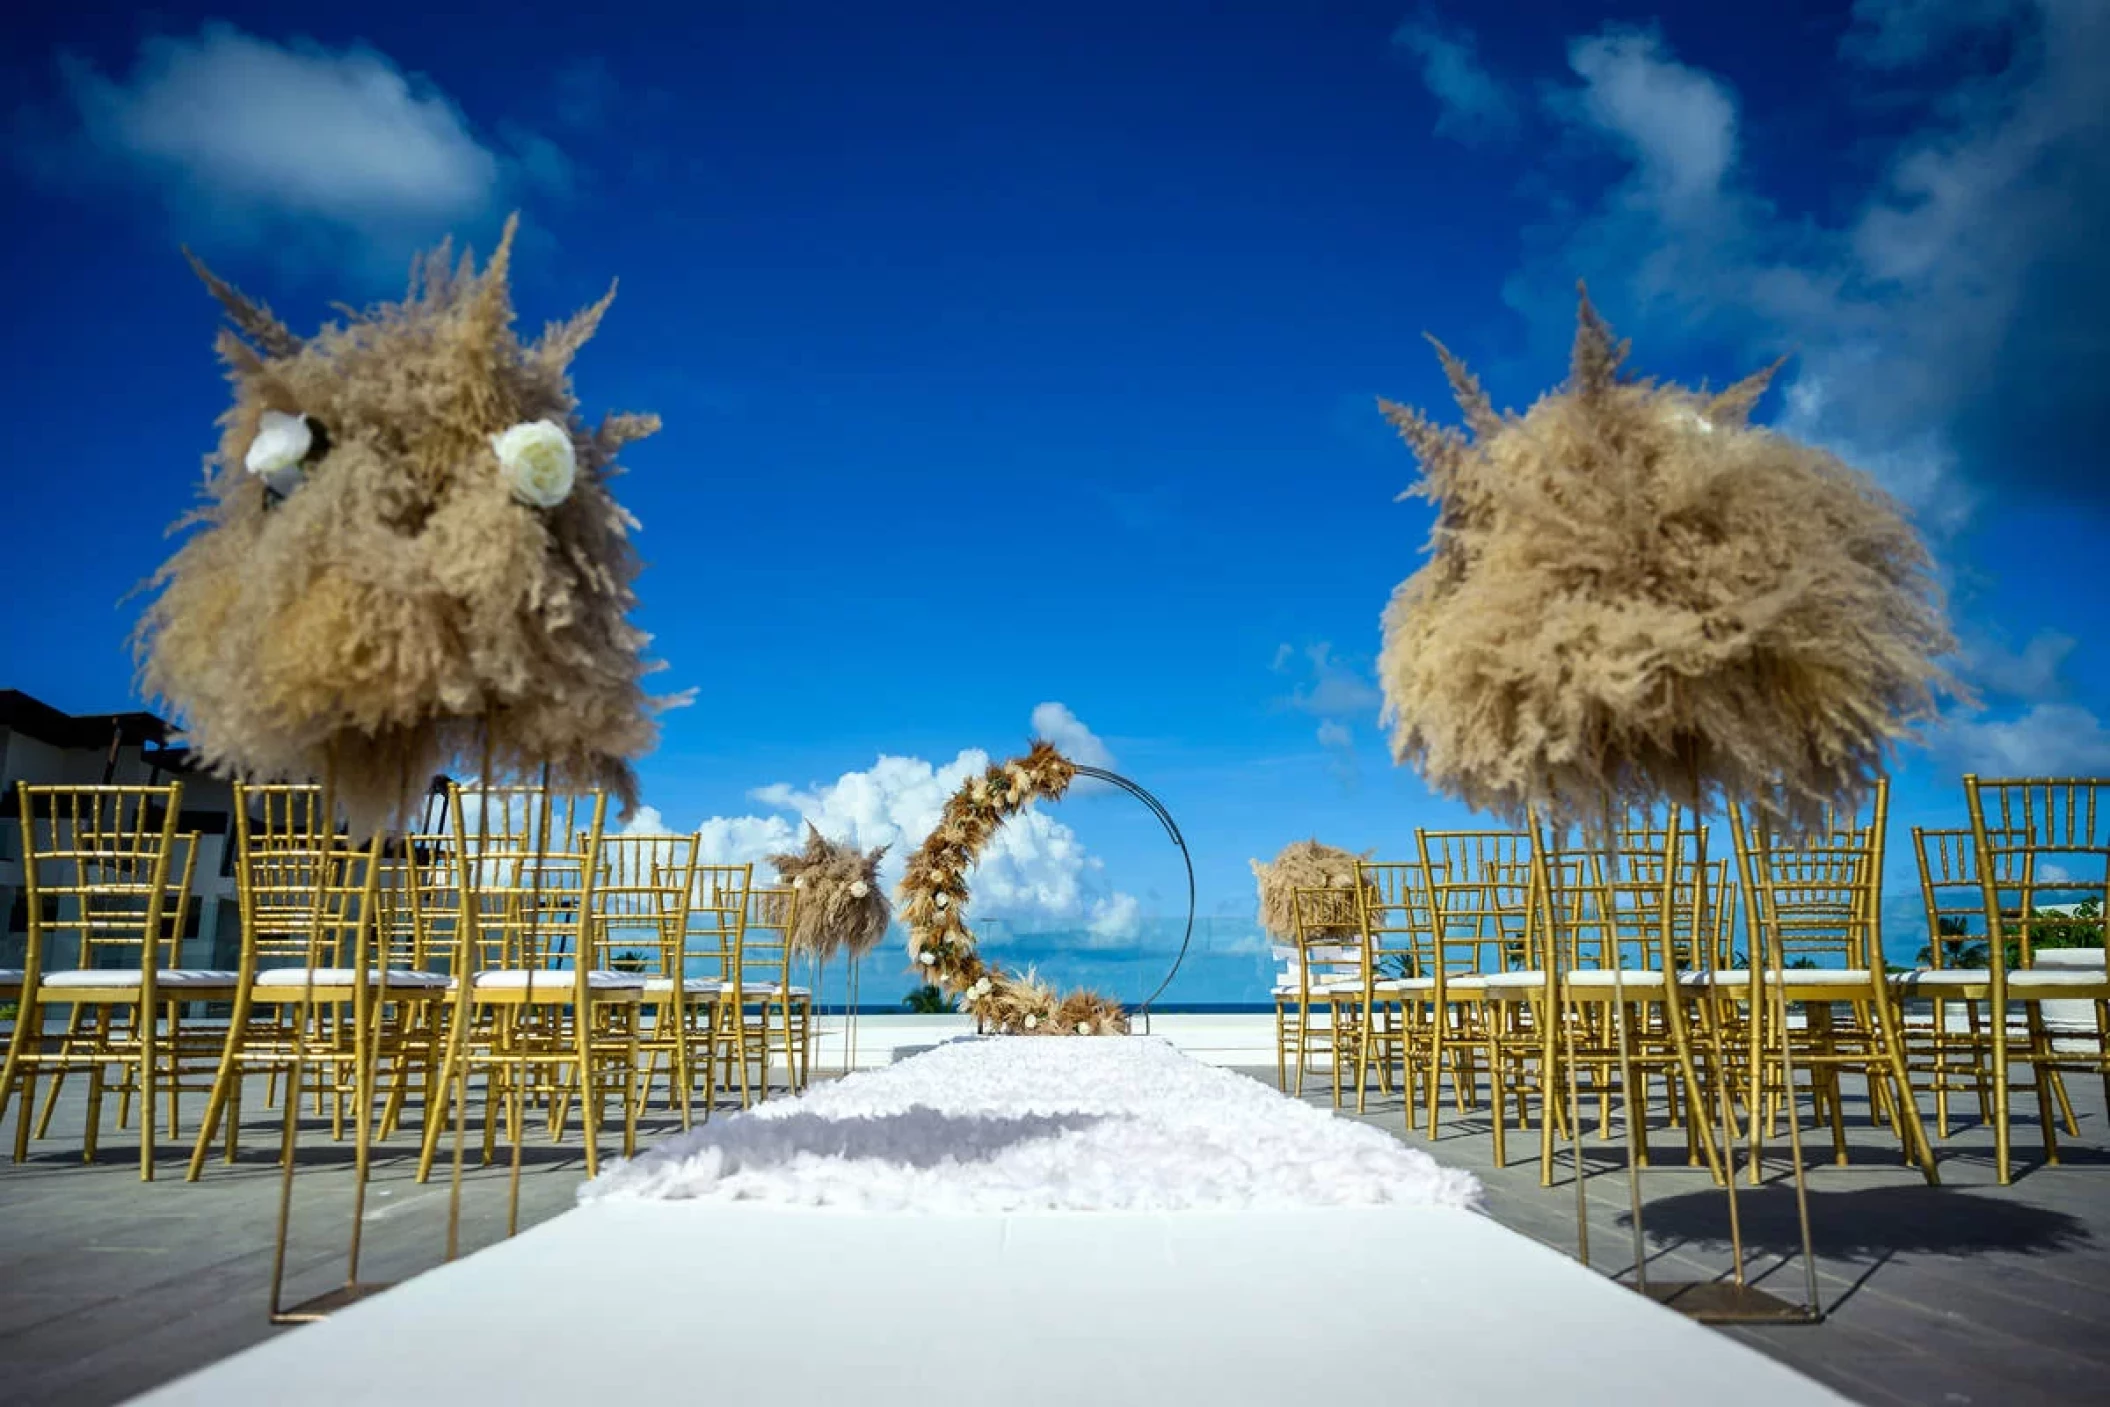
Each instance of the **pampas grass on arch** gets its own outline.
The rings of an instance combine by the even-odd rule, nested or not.
[[[233,390],[199,508],[178,525],[193,530],[150,583],[158,590],[135,632],[143,688],[179,715],[198,754],[218,771],[268,779],[333,776],[341,802],[362,831],[402,821],[436,772],[467,764],[488,782],[537,779],[545,763],[562,788],[606,787],[628,804],[636,792],[629,761],[655,742],[654,700],[644,690],[646,636],[630,622],[639,562],[628,536],[636,524],[609,491],[622,448],[659,428],[656,416],[616,414],[589,428],[580,418],[568,368],[614,299],[609,295],[526,344],[517,337],[507,280],[516,216],[482,271],[444,245],[415,264],[408,294],[299,338],[268,310],[193,263],[231,320],[217,341]],[[570,494],[550,508],[519,501],[501,473],[491,437],[540,419],[562,428],[573,446],[577,472]],[[317,451],[282,501],[244,463],[267,411],[309,417]]]

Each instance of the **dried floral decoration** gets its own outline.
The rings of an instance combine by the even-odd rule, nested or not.
[[[447,245],[416,263],[405,301],[357,313],[307,339],[192,261],[232,321],[217,342],[235,392],[204,487],[206,503],[178,526],[199,525],[152,581],[159,591],[137,628],[142,686],[180,715],[195,750],[217,770],[265,778],[334,777],[339,796],[362,831],[401,819],[437,772],[491,755],[486,783],[530,778],[547,762],[559,787],[607,787],[629,803],[635,790],[628,760],[653,744],[657,706],[642,688],[647,637],[629,621],[639,562],[627,535],[637,524],[608,491],[619,449],[659,428],[653,415],[613,415],[591,429],[580,420],[567,369],[613,300],[612,292],[528,345],[517,339],[507,279],[516,217],[480,274],[468,255],[452,268]]]
[[[769,856],[784,883],[800,894],[790,946],[798,955],[827,961],[841,952],[858,959],[882,942],[892,919],[891,905],[877,874],[887,846],[864,852],[849,844],[829,841],[809,822],[804,852]]]
[[[1280,940],[1293,941],[1297,935],[1294,895],[1297,889],[1328,888],[1351,894],[1357,882],[1357,860],[1370,858],[1322,844],[1315,839],[1290,843],[1269,863],[1249,861],[1257,882],[1261,925],[1267,933]],[[1312,937],[1339,937],[1361,932],[1359,923],[1336,926],[1324,925],[1307,930]]]
[[[1523,413],[1498,413],[1468,369],[1436,345],[1467,429],[1438,425],[1414,409],[1379,403],[1419,459],[1423,477],[1409,492],[1438,505],[1426,564],[1398,588],[1385,612],[1379,669],[1395,761],[1412,762],[1434,788],[1517,823],[1532,809],[1552,824],[1595,824],[1629,804],[1669,801],[1705,810],[1733,798],[1774,825],[1820,825],[1827,805],[1850,804],[1871,786],[1890,750],[1955,687],[1938,659],[1954,648],[1925,548],[1896,502],[1830,453],[1746,421],[1772,375],[1771,368],[1714,394],[1622,375],[1625,352],[1584,296],[1567,384]]]
[[[1083,990],[1062,997],[1031,971],[1017,977],[983,963],[964,917],[969,895],[966,877],[981,851],[1005,821],[1037,800],[1062,798],[1075,775],[1074,766],[1048,742],[1038,741],[1028,754],[974,776],[948,801],[939,824],[909,860],[901,885],[912,960],[923,977],[958,996],[964,1009],[997,1033],[1032,1035],[1106,1035],[1127,1033],[1127,1015],[1117,1001]]]

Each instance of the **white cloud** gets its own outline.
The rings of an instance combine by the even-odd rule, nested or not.
[[[898,884],[908,856],[940,821],[946,800],[969,778],[991,764],[987,752],[970,748],[943,765],[915,757],[880,756],[869,769],[847,772],[831,783],[802,788],[788,783],[769,784],[750,793],[769,813],[710,818],[702,824],[700,858],[710,863],[754,863],[765,868],[767,855],[799,849],[808,821],[829,838],[866,848],[889,846],[880,874],[890,887]],[[1103,860],[1089,852],[1072,828],[1037,806],[1007,821],[985,848],[972,878],[972,913],[1017,923],[1078,927],[1100,941],[1130,937],[1141,919],[1140,901],[1105,884]],[[1045,736],[1054,723],[1078,753],[1104,745],[1065,706],[1046,704],[1035,710],[1034,724]]]
[[[1307,646],[1302,653],[1309,663],[1309,681],[1296,685],[1286,703],[1288,707],[1322,718],[1354,718],[1377,715],[1383,700],[1367,668],[1335,657],[1331,643],[1323,641]],[[1286,644],[1278,647],[1272,668],[1284,673],[1297,654]]]
[[[303,39],[280,45],[216,21],[191,38],[155,37],[145,40],[129,78],[113,80],[75,56],[60,61],[82,145],[105,164],[157,188],[193,235],[205,229],[223,239],[262,243],[300,230],[383,244],[422,243],[491,211],[523,184],[562,191],[570,185],[570,165],[555,144],[522,129],[509,127],[511,151],[499,151],[481,141],[460,109],[430,82],[405,72],[386,56],[360,44],[336,51]]]
[[[1031,725],[1034,735],[1051,743],[1074,763],[1115,770],[1115,761],[1112,752],[1066,705],[1058,702],[1044,702],[1035,707],[1031,716]],[[1072,784],[1071,795],[1079,797],[1102,794],[1110,790],[1110,784],[1086,776]]]
[[[1724,84],[1670,57],[1655,34],[1612,30],[1570,45],[1570,65],[1585,82],[1580,101],[1589,120],[1628,149],[1647,194],[1667,215],[1678,219],[1716,199],[1734,158],[1736,142],[1736,106]]]
[[[1351,748],[1353,744],[1353,732],[1348,726],[1332,719],[1328,719],[1321,722],[1317,730],[1317,740],[1322,747],[1344,749]]]
[[[2069,704],[2035,704],[2016,716],[1994,719],[1980,715],[1950,719],[1932,741],[1937,751],[1953,760],[1961,769],[1992,777],[2093,776],[2110,772],[2110,731],[2089,709]]]
[[[659,809],[641,804],[632,813],[621,829],[621,834],[637,836],[660,836],[673,834]]]
[[[2016,9],[2016,0],[1854,0],[1852,26],[1841,42],[1841,54],[1874,68],[1900,68],[1923,62],[1949,43],[1973,31],[1999,23]]]
[[[1394,45],[1413,54],[1420,64],[1422,80],[1440,106],[1435,131],[1465,141],[1512,133],[1518,125],[1518,113],[1509,92],[1481,63],[1473,35],[1444,25],[1428,14],[1400,26],[1393,34]]]
[[[2075,638],[2056,631],[2039,631],[2018,652],[1997,640],[1982,637],[1965,641],[1963,669],[1972,684],[1991,694],[2033,702],[2051,701],[2064,691],[2064,664],[2079,642]]]
[[[1726,81],[1680,61],[1658,35],[1614,28],[1573,42],[1569,59],[1579,81],[1548,104],[1570,132],[1613,144],[1628,160],[1626,176],[1578,206],[1563,203],[1532,236],[1533,256],[1504,292],[1514,306],[1565,343],[1578,275],[1645,349],[1649,332],[1702,333],[1742,344],[1752,362],[1794,349],[1780,425],[1868,470],[1938,530],[1960,527],[1997,473],[2004,490],[2051,485],[2098,494],[2094,454],[2110,424],[2097,387],[2110,354],[2110,274],[2099,254],[2110,225],[2110,105],[2101,100],[2100,74],[2110,70],[2110,9],[2097,0],[2018,0],[1998,6],[1967,0],[1864,0],[1846,53],[1862,65],[1841,75],[1859,101],[1888,104],[1887,130],[1905,126],[1845,219],[1831,224],[1780,210],[1752,185],[1738,148],[1745,116]],[[1975,73],[1922,76],[1906,71],[1963,35],[1995,23],[2005,43],[1974,46]]]

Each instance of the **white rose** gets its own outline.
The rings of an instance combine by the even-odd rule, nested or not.
[[[869,886],[866,881],[860,879],[852,882],[849,888],[849,893],[853,898],[862,899],[870,893]]]
[[[1029,1013],[1024,1019],[1023,1026],[1029,1030],[1036,1028],[1038,1024],[1038,1016]]]
[[[245,456],[244,464],[248,472],[263,479],[270,488],[282,495],[287,495],[300,485],[302,477],[301,464],[312,448],[313,435],[305,415],[266,411],[262,414],[260,428]]]
[[[934,966],[937,960],[935,953],[927,951],[920,955],[919,962],[925,966]]]
[[[1089,1023],[1079,1023],[1077,1027],[1077,1033],[1080,1035],[1090,1035],[1092,1028]]]
[[[949,904],[949,896],[942,892],[935,895],[934,902],[935,906],[940,909],[946,908]]]
[[[568,431],[546,419],[519,424],[490,439],[504,476],[515,497],[532,506],[549,509],[563,502],[571,493],[576,477],[576,451]]]
[[[791,887],[797,891],[803,888],[803,876],[792,879]]]

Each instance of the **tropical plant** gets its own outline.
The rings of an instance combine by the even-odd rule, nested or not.
[[[615,971],[629,973],[643,973],[647,966],[647,953],[635,950],[627,950],[616,955],[610,959],[610,968]]]
[[[908,993],[901,1004],[907,1012],[918,1014],[950,1014],[958,1011],[955,999],[947,994],[937,984],[926,984]]]

